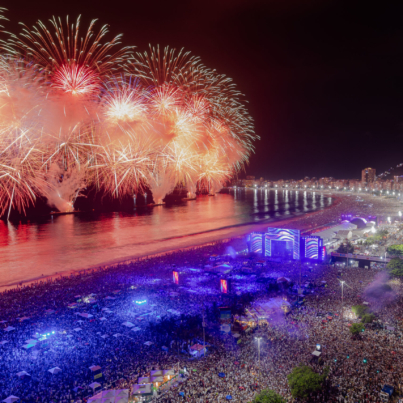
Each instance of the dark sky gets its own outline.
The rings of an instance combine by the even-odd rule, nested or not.
[[[359,178],[361,169],[370,166],[382,171],[403,161],[402,149],[403,133],[403,7],[398,8],[398,2],[320,1],[288,0],[270,1],[253,0],[152,1],[80,1],[8,0],[1,3],[9,10],[6,14],[11,21],[5,27],[14,32],[19,32],[17,22],[23,22],[30,26],[38,19],[45,21],[53,15],[64,17],[68,14],[73,19],[82,14],[84,28],[91,18],[99,18],[99,25],[108,23],[112,34],[124,33],[123,41],[125,45],[135,45],[139,51],[147,50],[149,44],[184,48],[201,57],[205,65],[233,78],[249,102],[249,110],[255,120],[256,132],[261,138],[247,168],[248,174],[274,179],[296,179],[305,176],[333,176],[337,178]]]

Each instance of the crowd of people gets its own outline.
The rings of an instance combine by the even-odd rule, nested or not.
[[[262,266],[261,257],[246,255],[243,239],[231,242],[220,242],[203,247],[190,249],[48,280],[4,291],[0,295],[0,401],[13,394],[23,402],[84,402],[99,390],[91,386],[95,380],[100,383],[102,389],[132,389],[140,377],[149,375],[154,369],[173,369],[184,373],[156,392],[152,398],[161,403],[187,402],[192,403],[224,402],[230,398],[235,402],[251,402],[258,391],[269,388],[280,394],[287,401],[294,401],[286,376],[300,363],[309,365],[320,374],[327,365],[330,371],[323,388],[308,399],[313,402],[378,402],[380,389],[385,383],[400,389],[403,368],[400,326],[403,314],[401,285],[399,281],[389,281],[393,289],[393,298],[383,299],[382,295],[370,298],[365,292],[379,282],[379,269],[348,268],[328,263],[321,264],[268,260]],[[295,284],[309,283],[303,297],[304,305],[294,308],[287,315],[281,310],[265,320],[254,323],[248,328],[233,324],[233,332],[223,332],[220,323],[219,306],[228,306],[241,315],[245,308],[272,298],[286,299],[291,303],[296,301]],[[352,313],[351,306],[368,301],[377,316],[377,326],[368,327],[359,339],[352,340],[348,326],[359,319]],[[220,291],[221,272],[213,268],[220,263],[227,263],[232,270],[224,275],[233,282],[229,295]],[[189,354],[192,344],[203,344],[203,321],[206,325],[205,336],[208,354],[204,357],[195,358]],[[312,354],[318,343],[322,349],[321,360],[313,360]],[[300,218],[296,225],[306,225],[305,220],[316,220],[317,215]],[[102,376],[95,379],[90,366],[99,366]],[[179,274],[179,284],[175,284],[172,274],[175,269]],[[278,277],[287,278],[287,283],[276,283]],[[341,278],[344,282],[342,316]],[[313,227],[323,221],[323,217],[311,223]],[[62,371],[53,374],[49,370],[56,367]],[[260,359],[256,336],[260,336]]]

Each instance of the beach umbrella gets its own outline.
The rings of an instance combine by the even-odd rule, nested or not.
[[[12,403],[20,399],[18,398],[20,397],[13,396],[15,395],[10,395],[10,396],[3,400],[3,402],[10,403]]]
[[[225,376],[225,373],[220,372],[219,374],[218,372],[218,376],[222,378],[226,377]]]
[[[232,400],[232,396],[231,395],[227,395],[226,398],[228,400]]]

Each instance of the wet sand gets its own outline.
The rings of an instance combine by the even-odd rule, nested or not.
[[[187,236],[170,237],[162,240],[162,245],[166,240],[167,245],[163,245],[150,254],[139,253],[117,259],[102,262],[94,266],[84,267],[78,269],[61,271],[7,284],[0,285],[0,292],[5,290],[43,281],[52,281],[63,276],[68,276],[82,273],[87,271],[114,266],[118,264],[127,263],[142,259],[155,257],[172,253],[178,251],[211,245],[217,242],[228,241],[242,238],[247,234],[254,231],[263,231],[269,226],[273,227],[278,226],[281,222],[281,227],[297,229],[302,231],[310,229],[309,225],[299,225],[300,220],[315,216],[322,213],[326,210],[333,209],[343,201],[343,197],[332,196],[333,200],[332,205],[313,212],[272,219],[263,220],[258,223],[247,223],[234,225],[186,235]],[[180,248],[181,239],[186,239],[186,246]],[[188,241],[192,236],[195,237],[195,242],[189,245]],[[173,247],[172,242],[178,244],[178,247]],[[202,240],[205,235],[206,241]]]

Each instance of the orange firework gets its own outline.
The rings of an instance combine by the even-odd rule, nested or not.
[[[106,86],[107,91],[106,91],[102,98],[102,105],[104,112],[104,114],[108,122],[118,124],[118,123],[143,122],[148,118],[148,108],[145,91],[141,87],[134,84],[129,80],[129,82],[125,82],[123,77],[120,81],[116,81],[112,84],[108,83]]]
[[[83,186],[92,185],[116,198],[130,195],[146,187],[151,189],[155,199],[160,203],[167,192],[179,185],[186,185],[192,195],[200,182],[212,191],[219,188],[233,173],[243,168],[254,148],[253,143],[257,137],[242,96],[231,79],[204,66],[199,59],[182,50],[150,48],[149,52],[131,54],[131,48],[116,48],[120,43],[120,34],[107,43],[103,41],[108,31],[105,25],[96,34],[93,19],[83,39],[79,36],[80,16],[74,24],[62,24],[60,18],[50,19],[52,32],[40,21],[30,31],[25,25],[21,36],[12,35],[3,49],[9,53],[0,57],[0,215],[14,206],[23,212],[38,194],[47,197],[49,204],[63,210],[71,209]]]
[[[54,72],[53,77],[54,88],[73,95],[77,95],[93,93],[97,93],[99,90],[99,76],[96,71],[84,66],[78,66],[74,64],[70,65],[63,65]]]
[[[75,24],[70,25],[67,17],[65,29],[60,18],[53,17],[50,21],[55,31],[53,35],[41,20],[31,31],[25,24],[21,37],[12,34],[7,48],[15,54],[21,53],[32,59],[38,68],[50,76],[53,86],[58,89],[75,95],[94,94],[99,92],[106,77],[118,69],[130,54],[130,48],[124,48],[109,54],[120,43],[121,35],[116,36],[109,42],[101,43],[108,31],[107,26],[103,26],[97,34],[93,30],[96,20],[92,20],[84,38],[80,38],[79,34],[80,22],[80,16]]]

